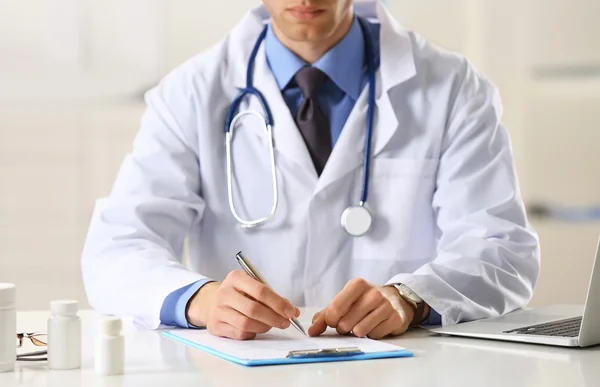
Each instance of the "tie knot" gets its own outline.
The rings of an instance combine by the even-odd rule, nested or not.
[[[299,70],[296,74],[294,78],[303,95],[305,99],[315,98],[317,94],[319,89],[327,78],[326,74],[320,70],[314,67],[306,66]]]

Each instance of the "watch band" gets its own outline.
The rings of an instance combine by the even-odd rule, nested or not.
[[[415,310],[415,312],[414,317],[412,322],[411,322],[410,326],[415,326],[419,325],[424,322],[427,318],[428,316],[425,315],[426,307],[426,303],[424,302],[420,302]]]

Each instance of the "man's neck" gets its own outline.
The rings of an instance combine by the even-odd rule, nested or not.
[[[334,34],[324,40],[315,42],[308,42],[294,41],[286,37],[277,26],[274,22],[273,25],[273,30],[276,36],[280,41],[286,47],[300,58],[308,63],[312,64],[319,60],[323,55],[343,39],[349,31],[353,22],[353,13],[349,12],[347,17]]]

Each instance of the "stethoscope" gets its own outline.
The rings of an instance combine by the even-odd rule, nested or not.
[[[278,189],[275,162],[274,145],[272,130],[273,118],[266,100],[260,91],[253,86],[252,76],[255,59],[261,45],[265,38],[268,27],[266,26],[258,37],[250,56],[247,68],[246,86],[233,101],[227,116],[225,124],[226,140],[227,177],[229,206],[234,218],[245,228],[253,228],[264,224],[274,216],[278,202]],[[273,190],[273,201],[271,209],[267,215],[257,219],[251,220],[244,219],[237,213],[233,199],[231,143],[233,136],[233,128],[240,119],[246,115],[253,115],[260,119],[268,136],[268,141]],[[356,237],[363,236],[370,231],[373,223],[373,217],[370,211],[365,207],[368,196],[368,190],[371,144],[373,129],[375,102],[375,65],[371,34],[366,21],[358,17],[365,40],[365,49],[367,60],[367,69],[369,85],[367,123],[364,148],[363,179],[361,195],[359,204],[350,206],[343,211],[341,218],[341,227],[350,235]],[[259,100],[263,108],[264,116],[256,111],[246,110],[234,115],[242,99],[248,95],[255,95]]]

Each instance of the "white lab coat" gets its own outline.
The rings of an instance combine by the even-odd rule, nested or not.
[[[405,283],[442,315],[443,325],[502,314],[524,306],[530,298],[539,273],[539,240],[527,221],[517,181],[507,132],[501,123],[501,102],[496,88],[460,57],[437,49],[412,32],[404,31],[378,1],[356,2],[356,13],[381,21],[381,67],[377,74],[377,98],[368,207],[374,215],[374,226],[367,236],[352,239],[339,225],[343,209],[360,201],[363,146],[367,105],[365,89],[356,104],[321,176],[317,176],[306,148],[266,62],[263,44],[255,64],[254,85],[263,92],[273,112],[279,199],[275,220],[260,228],[248,231],[238,226],[230,212],[227,193],[224,121],[230,104],[244,84],[249,54],[268,16],[262,5],[251,11],[231,33],[212,49],[195,57],[171,73],[147,95],[148,106],[131,154],[125,159],[110,196],[97,202],[82,259],[83,277],[90,304],[102,313],[132,316],[150,329],[159,326],[160,309],[166,296],[174,290],[204,278],[222,280],[231,271],[239,268],[233,256],[241,249],[251,259],[277,292],[299,306],[325,306],[351,278],[361,277],[376,284]],[[268,213],[273,201],[266,135],[255,120],[244,120],[234,132],[235,202],[241,215],[254,219]],[[181,263],[185,238],[189,235],[189,261],[186,268]],[[256,98],[248,98],[241,107],[262,111]]]

